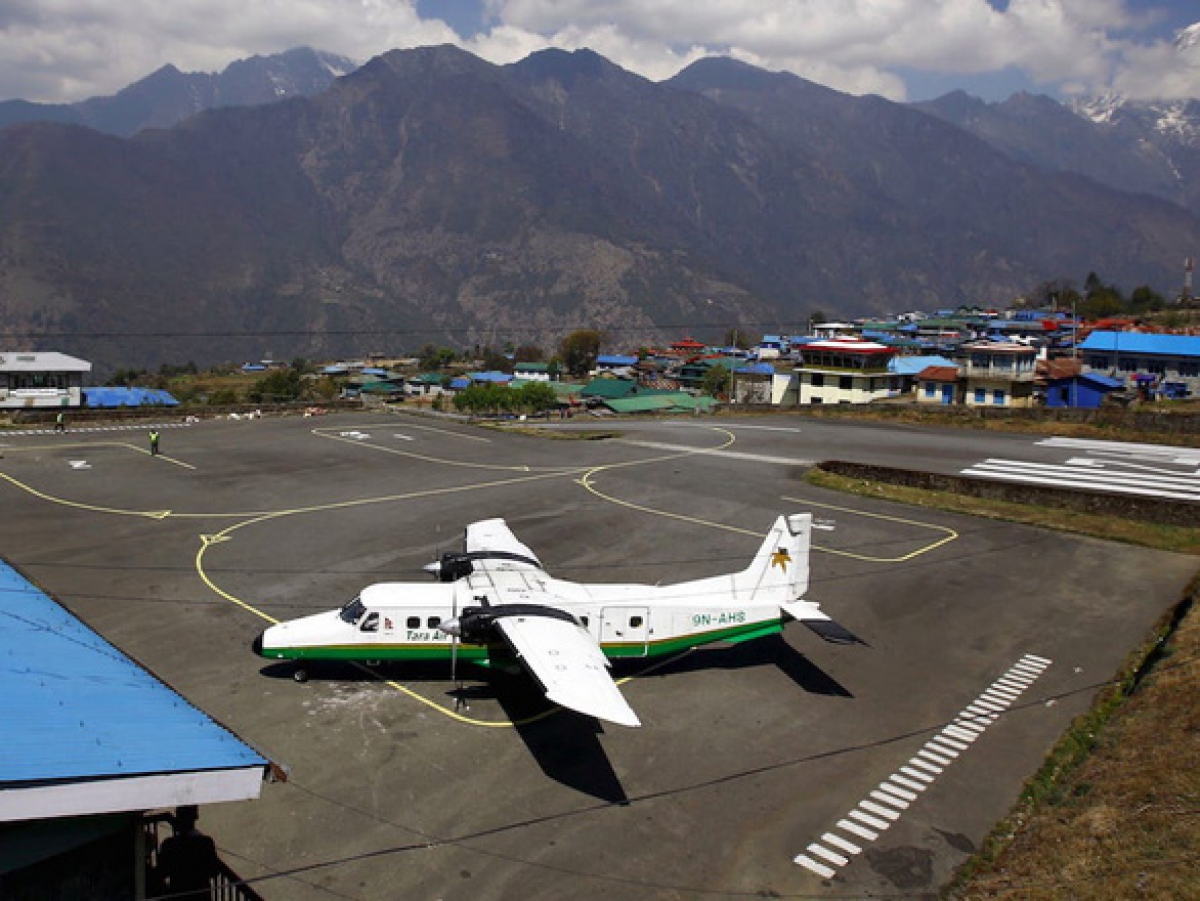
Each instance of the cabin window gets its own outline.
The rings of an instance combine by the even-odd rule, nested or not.
[[[360,626],[360,630],[364,632],[373,632],[378,631],[379,625],[379,614],[376,612],[372,612],[362,619]]]
[[[339,613],[339,617],[344,621],[351,624],[355,624],[365,612],[365,608],[360,598],[356,597],[345,605],[343,607]]]
[[[643,617],[639,616],[631,616],[629,623],[630,628],[640,628],[644,623]]]
[[[438,627],[441,622],[441,618],[437,616],[432,616],[428,618],[427,623],[429,629],[434,629]]]
[[[420,628],[420,617],[416,616],[409,616],[406,621],[406,627],[409,629],[416,629]]]

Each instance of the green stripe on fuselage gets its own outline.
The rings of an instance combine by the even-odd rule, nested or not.
[[[303,647],[285,647],[265,649],[261,656],[274,659],[299,660],[382,661],[399,660],[419,661],[449,660],[452,652],[450,643],[426,643],[380,644],[326,645]],[[645,642],[610,642],[602,645],[602,651],[608,658],[654,657],[681,652],[697,646],[720,641],[738,643],[780,633],[784,630],[781,619],[753,623]],[[460,660],[483,663],[492,655],[486,645],[459,644],[457,654]]]

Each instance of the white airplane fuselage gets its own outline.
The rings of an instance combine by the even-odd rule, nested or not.
[[[647,657],[673,653],[714,641],[743,641],[782,631],[785,620],[779,603],[757,603],[750,591],[740,590],[730,575],[665,586],[634,584],[582,584],[555,579],[536,569],[473,573],[450,584],[376,583],[342,608],[274,625],[261,635],[259,651],[264,657],[299,660],[424,660],[450,658],[455,638],[438,628],[471,608],[503,609],[511,605],[551,605],[573,617],[591,634],[607,657]],[[462,659],[482,661],[488,657],[488,645],[462,641],[456,652]]]

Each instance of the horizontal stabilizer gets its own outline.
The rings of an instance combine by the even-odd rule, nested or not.
[[[847,629],[824,614],[815,602],[807,601],[796,601],[780,605],[782,610],[792,618],[808,628],[825,641],[840,644],[867,644]]]
[[[829,642],[839,644],[867,644],[831,618],[822,620],[799,620],[802,624],[810,629],[821,638]]]

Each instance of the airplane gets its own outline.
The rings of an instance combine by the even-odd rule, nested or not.
[[[518,540],[501,517],[469,524],[462,553],[449,553],[423,568],[439,579],[435,584],[386,582],[370,585],[341,608],[279,623],[265,630],[254,642],[254,651],[265,658],[301,661],[449,660],[453,679],[459,658],[487,666],[498,651],[508,650],[539,684],[547,699],[562,707],[632,728],[642,725],[609,673],[609,658],[645,658],[674,654],[711,642],[742,642],[780,633],[788,621],[797,620],[827,641],[846,644],[863,642],[821,611],[818,603],[804,598],[808,588],[812,514],[779,515],[749,565],[743,571],[666,585],[573,583],[549,576],[534,553]],[[302,667],[293,674],[299,682],[308,678]]]

